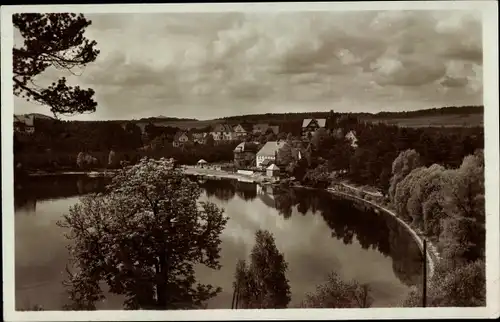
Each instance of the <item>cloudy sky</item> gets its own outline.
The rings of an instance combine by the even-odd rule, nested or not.
[[[482,49],[480,12],[466,11],[437,11],[321,12],[246,13],[166,13],[144,14],[86,14],[93,24],[87,29],[86,36],[97,41],[101,53],[96,61],[87,67],[79,77],[71,76],[69,82],[96,90],[97,113],[75,117],[77,119],[128,119],[162,115],[206,119],[231,115],[273,112],[323,111],[358,112],[399,111],[455,105],[482,104]],[[48,109],[15,98],[15,113],[39,112],[48,113]],[[51,82],[63,74],[50,70],[38,79],[39,83]]]

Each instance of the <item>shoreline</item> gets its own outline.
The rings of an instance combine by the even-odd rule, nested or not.
[[[248,175],[237,173],[232,173],[225,171],[221,170],[217,170],[205,168],[198,168],[189,166],[189,167],[183,169],[184,173],[188,175],[192,175],[199,176],[205,178],[214,178],[233,179],[237,180],[241,182],[245,182],[263,184],[271,184],[276,181],[271,178],[260,174]]]

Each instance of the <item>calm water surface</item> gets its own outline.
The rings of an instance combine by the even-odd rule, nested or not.
[[[204,193],[201,199],[213,201],[225,209],[225,214],[230,218],[222,235],[221,270],[215,271],[202,266],[197,269],[197,276],[200,281],[222,287],[224,292],[209,302],[209,308],[230,308],[232,293],[232,280],[237,259],[247,259],[254,244],[254,235],[257,229],[267,229],[274,234],[277,246],[289,264],[288,277],[292,291],[291,306],[298,304],[303,298],[305,293],[314,291],[317,284],[322,283],[330,271],[335,271],[345,280],[353,279],[370,285],[375,307],[395,306],[406,295],[410,286],[420,282],[422,257],[418,247],[407,231],[388,215],[377,213],[348,201],[337,198],[326,192],[300,189],[274,190],[262,188],[258,185],[227,180],[213,180],[201,184]],[[56,226],[56,222],[78,201],[79,196],[91,192],[104,190],[105,182],[101,179],[75,175],[30,178],[29,182],[17,187],[15,195],[15,264],[16,308],[22,310],[38,303],[48,310],[58,310],[68,301],[62,282],[65,278],[65,267],[68,258],[63,230]],[[121,309],[122,298],[108,293],[107,300],[98,306],[103,309]]]

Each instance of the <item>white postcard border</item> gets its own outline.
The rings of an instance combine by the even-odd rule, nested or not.
[[[460,318],[499,317],[500,295],[499,267],[500,263],[499,240],[499,138],[498,133],[499,119],[498,74],[498,9],[496,1],[419,1],[394,2],[374,1],[370,2],[288,3],[214,3],[192,4],[160,4],[72,5],[1,6],[1,35],[2,107],[1,111],[2,174],[3,297],[4,317],[5,321],[102,321],[121,320],[125,321],[142,320],[152,321],[159,320],[199,320],[304,319],[319,320],[328,319],[381,319],[396,318],[407,319]],[[485,148],[486,224],[487,228],[486,244],[487,307],[479,308],[382,308],[356,309],[293,309],[271,310],[208,310],[186,311],[97,311],[87,312],[45,311],[27,312],[15,311],[14,300],[14,241],[13,170],[13,129],[12,120],[14,99],[12,93],[12,66],[13,29],[11,15],[16,12],[59,12],[104,13],[187,12],[207,12],[238,11],[267,12],[290,11],[325,11],[396,10],[480,10],[483,14],[483,68]]]

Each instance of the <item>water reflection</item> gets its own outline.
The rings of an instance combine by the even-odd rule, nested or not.
[[[86,194],[93,192],[97,192],[104,191],[110,179],[100,178],[91,178],[85,175],[56,175],[52,176],[46,176],[34,177],[22,182],[16,182],[14,193],[14,203],[16,211],[22,209],[36,211],[36,200],[49,200],[54,199],[69,198]]]
[[[285,218],[290,218],[295,206],[300,214],[319,213],[331,229],[331,235],[346,244],[351,244],[355,238],[363,249],[373,249],[384,255],[392,258],[394,272],[405,285],[411,286],[421,282],[422,264],[423,258],[418,246],[406,229],[389,215],[384,213],[378,213],[362,204],[336,197],[325,191],[302,189],[280,189],[275,198],[275,206]]]
[[[333,196],[327,192],[314,190],[277,188],[232,180],[215,180],[201,181],[191,178],[199,182],[205,193],[203,197],[221,205],[230,219],[222,236],[221,259],[222,269],[217,272],[200,267],[196,272],[203,283],[212,283],[223,288],[223,293],[209,303],[209,308],[226,308],[230,306],[234,268],[237,260],[248,256],[254,241],[254,234],[257,229],[268,229],[275,235],[277,247],[284,253],[290,269],[288,276],[292,289],[292,304],[300,302],[303,294],[314,290],[316,284],[321,283],[330,270],[335,270],[347,279],[354,278],[361,282],[369,283],[373,287],[376,306],[394,305],[406,294],[408,286],[420,283],[422,257],[418,247],[404,227],[389,216]],[[44,300],[60,301],[61,291],[60,281],[67,255],[62,234],[54,222],[77,201],[77,196],[91,192],[103,191],[109,179],[80,176],[36,177],[15,190],[16,222],[16,301],[23,301],[28,297],[33,302]],[[51,299],[41,290],[30,290],[30,285],[37,285],[42,282],[55,294]],[[41,235],[45,236],[43,246],[39,242]],[[119,308],[119,301],[115,301],[115,306]],[[57,309],[57,303],[53,303],[53,309]]]

